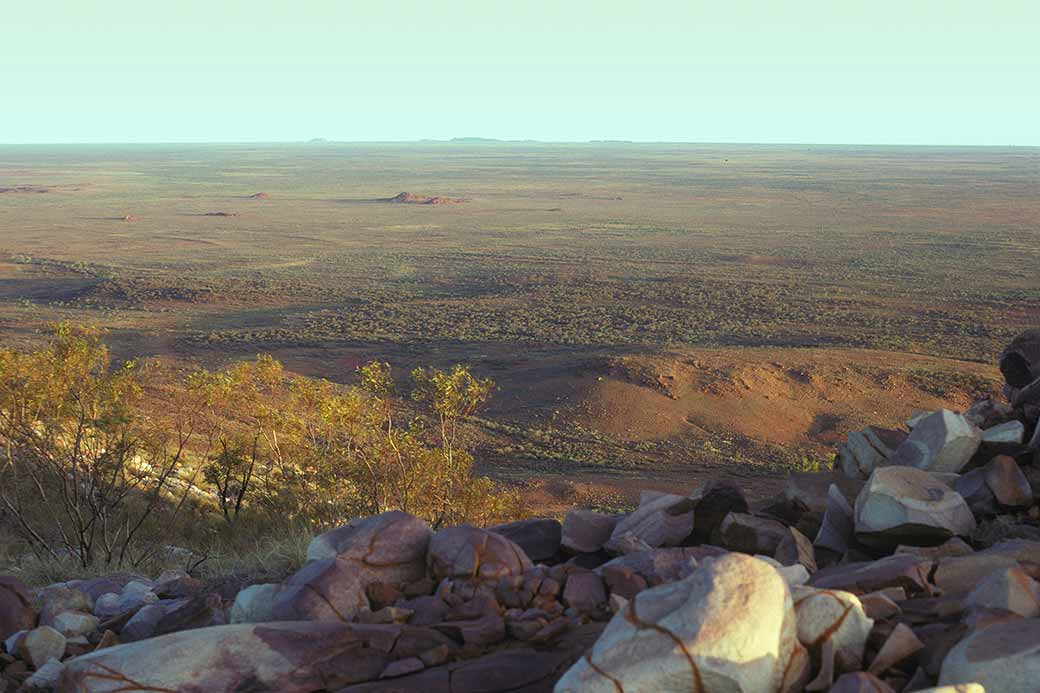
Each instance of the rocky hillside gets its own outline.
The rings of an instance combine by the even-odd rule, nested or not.
[[[563,520],[531,519],[485,529],[463,525],[434,531],[424,521],[397,510],[359,519],[313,538],[305,567],[281,584],[255,584],[232,595],[210,590],[189,574],[168,572],[154,579],[129,573],[57,584],[32,592],[14,578],[0,578],[0,637],[5,638],[2,685],[8,690],[107,691],[306,691],[447,693],[621,691],[830,691],[839,693],[900,691],[1036,693],[1040,674],[1040,510],[1035,500],[1040,478],[1040,331],[1016,338],[1001,358],[1007,401],[981,400],[962,413],[945,410],[915,415],[902,430],[870,427],[849,436],[838,452],[834,470],[793,475],[778,498],[751,506],[738,486],[723,480],[677,494],[645,493],[636,511],[614,516],[574,507]]]

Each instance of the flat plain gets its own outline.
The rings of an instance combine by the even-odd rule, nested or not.
[[[356,365],[372,359],[389,361],[403,378],[411,366],[465,363],[499,383],[494,401],[471,425],[482,472],[521,484],[539,507],[604,502],[637,488],[691,488],[704,477],[738,477],[753,496],[771,491],[787,471],[824,463],[846,431],[873,422],[896,424],[918,408],[959,407],[1000,387],[995,357],[1013,335],[1040,322],[1040,149],[498,143],[324,144],[307,145],[0,146],[0,342],[30,348],[48,323],[64,320],[101,326],[119,358],[157,358],[215,366],[269,352],[299,373],[351,383]],[[465,201],[448,204],[398,204],[387,200],[404,191]]]

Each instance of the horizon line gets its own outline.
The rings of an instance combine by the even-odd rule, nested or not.
[[[0,146],[81,146],[218,145],[307,145],[409,144],[488,145],[502,144],[583,145],[722,145],[745,146],[809,146],[960,148],[1040,148],[1040,143],[1032,144],[929,143],[802,141],[702,140],[641,140],[605,138],[601,139],[568,140],[511,139],[471,136],[449,138],[342,140],[317,137],[308,139],[234,140],[153,140],[99,141],[74,140],[70,141],[0,141]]]

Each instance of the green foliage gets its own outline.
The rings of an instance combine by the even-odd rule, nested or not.
[[[0,475],[0,499],[25,541],[39,554],[58,561],[71,554],[83,565],[138,563],[155,554],[181,511],[203,518],[218,515],[230,530],[244,517],[285,526],[328,527],[355,516],[399,509],[424,518],[436,526],[462,522],[485,524],[514,516],[519,507],[518,495],[472,473],[473,459],[460,436],[459,423],[487,400],[494,384],[474,377],[461,365],[446,372],[417,370],[411,400],[426,405],[432,426],[421,416],[397,425],[398,403],[390,366],[373,362],[359,369],[360,386],[344,388],[325,381],[289,376],[278,361],[266,355],[216,372],[198,370],[184,374],[157,368],[140,369],[130,363],[114,368],[97,332],[59,325],[47,347],[33,353],[0,352],[0,442],[6,455]]]

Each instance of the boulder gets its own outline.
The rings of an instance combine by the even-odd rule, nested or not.
[[[904,545],[898,545],[893,553],[909,553],[924,558],[940,559],[945,558],[971,555],[974,551],[970,545],[959,537],[954,537],[943,543],[935,546],[927,547]]]
[[[898,623],[892,630],[871,663],[869,669],[870,673],[881,675],[887,670],[904,661],[921,650],[925,646],[905,623]]]
[[[991,460],[985,467],[985,482],[997,502],[1002,506],[1013,508],[1027,508],[1033,504],[1033,494],[1029,482],[1013,458],[1005,455],[999,455]]]
[[[730,550],[751,554],[760,554],[772,557],[781,543],[788,535],[787,527],[775,520],[742,513],[730,513],[725,517],[718,530],[720,544]]]
[[[809,584],[817,588],[842,590],[857,593],[868,593],[892,587],[901,587],[909,594],[928,594],[930,590],[928,576],[933,564],[931,560],[924,559],[910,554],[897,554],[874,561],[867,561],[836,565],[819,571],[810,578]]]
[[[1014,388],[1021,389],[1040,377],[1040,330],[1029,330],[1020,334],[1013,339],[1001,354],[999,361],[999,366],[1007,384]]]
[[[985,468],[976,468],[958,476],[954,484],[954,490],[965,500],[973,514],[977,517],[999,513],[999,507],[996,498],[987,481],[987,474]]]
[[[92,614],[73,611],[64,611],[50,619],[50,624],[53,628],[61,633],[68,638],[72,638],[89,634],[97,630],[100,622],[98,618]]]
[[[855,502],[855,532],[860,541],[871,546],[892,547],[898,544],[938,545],[955,535],[969,535],[975,528],[975,519],[963,498],[953,490],[924,471],[908,467],[886,467],[875,470]]]
[[[964,600],[965,606],[984,607],[1006,610],[1027,618],[1034,618],[1040,616],[1040,585],[1019,567],[1013,567],[993,572],[980,582],[968,595]]]
[[[625,553],[626,537],[633,537],[651,548],[676,546],[683,542],[693,531],[695,501],[688,497],[669,494],[662,494],[645,503],[619,521],[604,548],[608,551],[616,553]]]
[[[573,553],[592,553],[601,550],[610,537],[619,520],[619,516],[604,514],[589,510],[577,508],[571,508],[565,517],[562,527],[561,545],[566,550]]]
[[[748,513],[749,505],[743,491],[735,482],[728,480],[713,480],[696,490],[690,497],[695,502],[693,537],[697,543],[707,543],[729,513]]]
[[[237,594],[229,613],[229,622],[233,624],[238,623],[255,623],[273,620],[273,608],[278,594],[283,587],[278,584],[256,584],[243,589]]]
[[[896,450],[891,460],[894,465],[908,466],[935,472],[959,472],[971,459],[981,443],[981,431],[961,415],[946,409],[941,409],[920,420],[905,441]]]
[[[867,478],[874,469],[883,464],[886,460],[882,454],[871,446],[862,432],[853,431],[848,434],[846,442],[839,449],[837,456],[837,465],[845,476],[851,478]]]
[[[784,536],[774,553],[774,557],[784,566],[793,566],[798,565],[803,566],[808,574],[814,573],[818,569],[812,542],[796,528],[787,528]]]
[[[55,618],[59,615],[66,612],[80,612],[84,614],[92,614],[94,605],[93,601],[89,595],[79,589],[62,586],[49,586],[43,590],[40,596],[42,604],[39,617],[40,624],[53,626]]]
[[[126,623],[119,632],[120,640],[125,643],[138,641],[153,637],[156,633],[158,625],[164,614],[164,606],[160,603],[153,603],[145,606],[138,610]]]
[[[789,588],[776,570],[766,562],[741,554],[729,554],[709,561],[685,579],[641,592],[614,616],[590,652],[570,669],[555,686],[555,692],[614,693],[618,690],[675,691],[799,691],[808,676],[809,664],[807,654],[797,639],[797,628]]]
[[[700,547],[678,547],[655,549],[629,554],[615,559],[595,569],[596,574],[602,575],[609,585],[617,575],[626,572],[639,576],[643,581],[643,588],[683,579],[695,570],[699,561],[708,557],[725,555],[729,552],[717,547],[702,546]]]
[[[859,599],[853,594],[845,591],[820,589],[804,586],[792,588],[797,624],[798,639],[810,652],[819,658],[824,643],[829,641],[832,656],[837,657],[839,671],[853,671],[862,668],[864,650],[874,622],[867,616]]]
[[[432,533],[428,525],[421,519],[400,511],[390,511],[379,515],[355,519],[340,527],[317,536],[311,541],[306,555],[309,562],[333,558],[352,563],[360,574],[358,581],[366,584],[376,580],[393,583],[405,583],[417,580],[425,576],[425,560]]]
[[[840,555],[845,553],[854,539],[854,512],[852,507],[837,485],[831,484],[828,489],[826,505],[820,528],[814,540],[814,545]]]
[[[32,599],[26,586],[17,578],[9,576],[0,576],[0,638],[5,640],[18,631],[31,629],[36,625],[37,617],[32,607]]]
[[[44,625],[36,628],[28,632],[20,641],[18,647],[18,654],[34,668],[39,669],[49,660],[54,659],[60,661],[66,651],[66,637],[61,633],[52,627]]]
[[[1025,430],[1024,424],[1020,421],[1016,420],[1011,420],[983,430],[981,440],[983,444],[1004,445],[1019,445],[1024,442]]]
[[[1002,693],[1035,693],[1040,676],[1040,619],[1031,618],[997,624],[971,632],[952,648],[943,659],[939,676],[939,685],[974,683],[981,685],[986,691],[998,691]]]
[[[363,609],[367,609],[369,604],[356,562],[340,560],[336,557],[310,562],[289,578],[275,594],[270,613],[275,620],[293,621],[298,620],[323,620],[349,622]]]
[[[61,674],[64,670],[64,664],[56,659],[50,659],[41,666],[25,681],[23,691],[51,691],[56,689],[60,681]]]
[[[467,525],[462,525],[439,530],[430,541],[427,559],[431,574],[438,580],[448,577],[496,579],[506,575],[520,575],[533,567],[531,561],[521,548],[504,536]]]
[[[964,413],[965,418],[973,424],[983,430],[989,429],[1009,421],[1014,415],[1014,410],[1010,405],[995,400],[989,397],[976,400]]]
[[[67,661],[58,690],[98,693],[136,690],[229,693],[248,690],[299,693],[336,688],[376,679],[391,661],[416,656],[414,652],[400,648],[409,631],[426,631],[405,626],[362,625],[327,622],[283,622],[277,623],[227,625],[178,632],[139,642],[111,647]],[[443,641],[442,635],[434,633],[422,640],[432,643]]]
[[[562,537],[562,527],[559,521],[549,518],[538,518],[518,521],[490,527],[489,530],[505,537],[520,547],[534,563],[547,561],[556,556],[560,549]]]
[[[896,693],[895,689],[869,672],[851,672],[843,675],[836,680],[833,686],[828,689],[828,693]]]
[[[562,596],[564,603],[582,613],[588,614],[597,612],[605,608],[607,601],[607,593],[602,577],[592,572],[576,572],[567,577]]]
[[[1017,556],[1003,553],[986,551],[963,556],[958,556],[939,559],[931,580],[944,594],[967,594],[992,573],[1019,567]]]
[[[219,594],[211,593],[197,595],[193,597],[160,602],[163,606],[163,613],[156,626],[155,634],[159,635],[179,631],[227,624],[226,619]]]
[[[580,653],[558,649],[537,651],[527,646],[496,652],[477,658],[428,669],[391,681],[370,682],[340,689],[336,693],[497,693],[503,691],[522,693],[544,693],[552,690],[553,684],[560,674]]]

